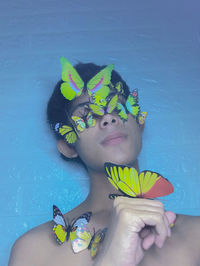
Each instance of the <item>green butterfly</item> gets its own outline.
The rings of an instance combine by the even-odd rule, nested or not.
[[[72,116],[72,120],[75,122],[77,130],[81,132],[82,132],[86,129],[84,128],[94,127],[95,125],[95,121],[96,123],[95,118],[94,120],[92,114],[90,111],[87,115],[82,117],[83,118],[76,116]]]
[[[81,95],[85,86],[85,84],[76,70],[71,64],[65,57],[61,57],[60,60],[62,67],[62,80],[64,81],[61,85],[61,92],[64,97],[68,100],[72,100],[76,97]],[[99,95],[100,97],[105,99],[109,93],[110,90],[109,85],[111,81],[111,76],[113,68],[114,70],[114,65],[110,64],[103,69],[94,76],[94,77],[90,79],[86,86],[87,88],[88,93],[91,97],[94,94]]]
[[[114,95],[116,96],[113,96],[106,106],[103,106],[95,104],[89,104],[89,107],[92,112],[93,113],[99,116],[102,116],[106,114],[111,114],[116,108],[117,107],[118,95]]]

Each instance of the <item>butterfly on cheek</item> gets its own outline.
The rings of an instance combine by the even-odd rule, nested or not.
[[[104,166],[107,177],[111,184],[125,196],[129,197],[138,198],[153,198],[162,197],[171,194],[174,190],[172,184],[165,178],[159,174],[155,172],[147,170],[143,171],[139,174],[135,168],[122,165],[117,165],[110,163],[105,163]],[[120,196],[115,194],[111,194],[109,198],[113,198],[116,196]]]
[[[81,116],[83,117],[76,116],[72,116],[72,120],[74,121],[75,125],[75,126],[79,132],[83,132],[86,128],[94,127],[96,122],[91,112],[90,112],[86,115]]]

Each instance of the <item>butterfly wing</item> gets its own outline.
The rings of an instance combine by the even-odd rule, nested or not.
[[[106,106],[107,104],[107,103],[106,99],[103,98],[99,95],[93,94],[92,97],[92,101],[93,103],[102,107]]]
[[[95,118],[94,120],[92,114],[93,113],[89,112],[86,118],[86,123],[88,127],[94,127],[96,122]]]
[[[111,74],[114,67],[114,65],[112,64],[110,64],[99,72],[87,83],[88,93],[90,95],[95,94],[100,96],[105,99],[109,93],[110,90],[108,86],[110,84],[111,78]]]
[[[117,106],[118,114],[123,121],[127,121],[128,118],[127,115],[125,107],[120,103],[118,101]]]
[[[53,206],[53,220],[55,223],[53,228],[53,232],[54,236],[55,237],[57,241],[60,245],[64,243],[68,236],[68,231],[67,233],[68,228],[67,226],[63,215],[59,209],[59,208],[54,205]]]
[[[151,198],[162,197],[171,194],[174,190],[172,184],[165,178],[159,174],[155,172],[149,171],[142,171],[139,176],[139,178],[141,186],[142,193],[141,193],[143,198]]]
[[[116,96],[113,96],[108,104],[107,109],[107,113],[109,113],[109,114],[113,112],[117,106],[118,96],[119,95],[114,95]]]
[[[94,104],[89,104],[89,107],[92,112],[93,113],[97,115],[102,116],[104,115],[104,110],[101,106]]]
[[[57,123],[55,126],[55,130],[61,134],[69,144],[75,143],[77,139],[77,136],[75,132],[72,128],[72,127],[66,125],[62,125],[62,123]]]
[[[138,114],[140,110],[140,108],[138,104],[138,95],[137,90],[135,90],[131,93],[130,93],[127,99],[126,103],[126,107],[129,113],[130,113],[134,116],[136,117]]]
[[[116,83],[115,88],[117,89],[118,93],[123,94],[124,94],[123,86],[122,81],[121,83],[120,81]]]
[[[100,245],[103,240],[104,240],[105,234],[107,230],[107,228],[104,228],[102,231],[101,229],[96,232],[92,239],[89,247],[87,248],[91,250],[90,251],[92,259],[94,259],[98,252],[99,248]]]
[[[138,121],[140,125],[143,125],[145,121],[147,114],[147,112],[140,112],[138,117]]]
[[[82,92],[84,86],[84,82],[83,81],[76,70],[71,64],[65,57],[61,57],[60,60],[62,67],[62,80],[64,81],[61,85],[61,92],[66,99],[71,100],[80,95]]]
[[[72,246],[73,251],[76,253],[77,253],[87,248],[88,248],[90,242],[92,237],[90,233],[87,225],[89,221],[92,214],[91,212],[86,212],[88,213],[84,213],[83,215],[76,219],[72,226],[72,229],[70,233],[70,238]]]
[[[85,130],[84,129],[86,128],[86,125],[83,119],[77,116],[72,116],[72,120],[75,122],[77,130],[81,132]]]
[[[110,163],[105,163],[104,166],[109,180],[114,187],[118,190],[119,190],[125,195],[133,197],[136,197],[139,192],[140,194],[140,187],[138,178],[138,174],[135,168],[131,168],[129,169],[128,167],[121,165],[117,165]]]

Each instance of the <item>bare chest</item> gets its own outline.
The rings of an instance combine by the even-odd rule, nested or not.
[[[177,245],[171,245],[170,247],[170,240],[163,248],[151,247],[153,248],[148,251],[147,251],[143,260],[139,265],[142,266],[161,266],[159,265],[166,266],[198,266],[200,265],[197,259],[198,256],[192,248],[186,244],[177,242]],[[184,240],[187,242],[187,239]]]

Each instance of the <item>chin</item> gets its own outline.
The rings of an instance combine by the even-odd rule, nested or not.
[[[106,162],[110,162],[114,164],[121,165],[134,166],[137,160],[137,157],[135,156],[129,156],[126,154],[125,156],[121,154],[121,156],[119,153],[118,155],[113,157],[113,156],[109,158],[109,160],[104,161]]]

